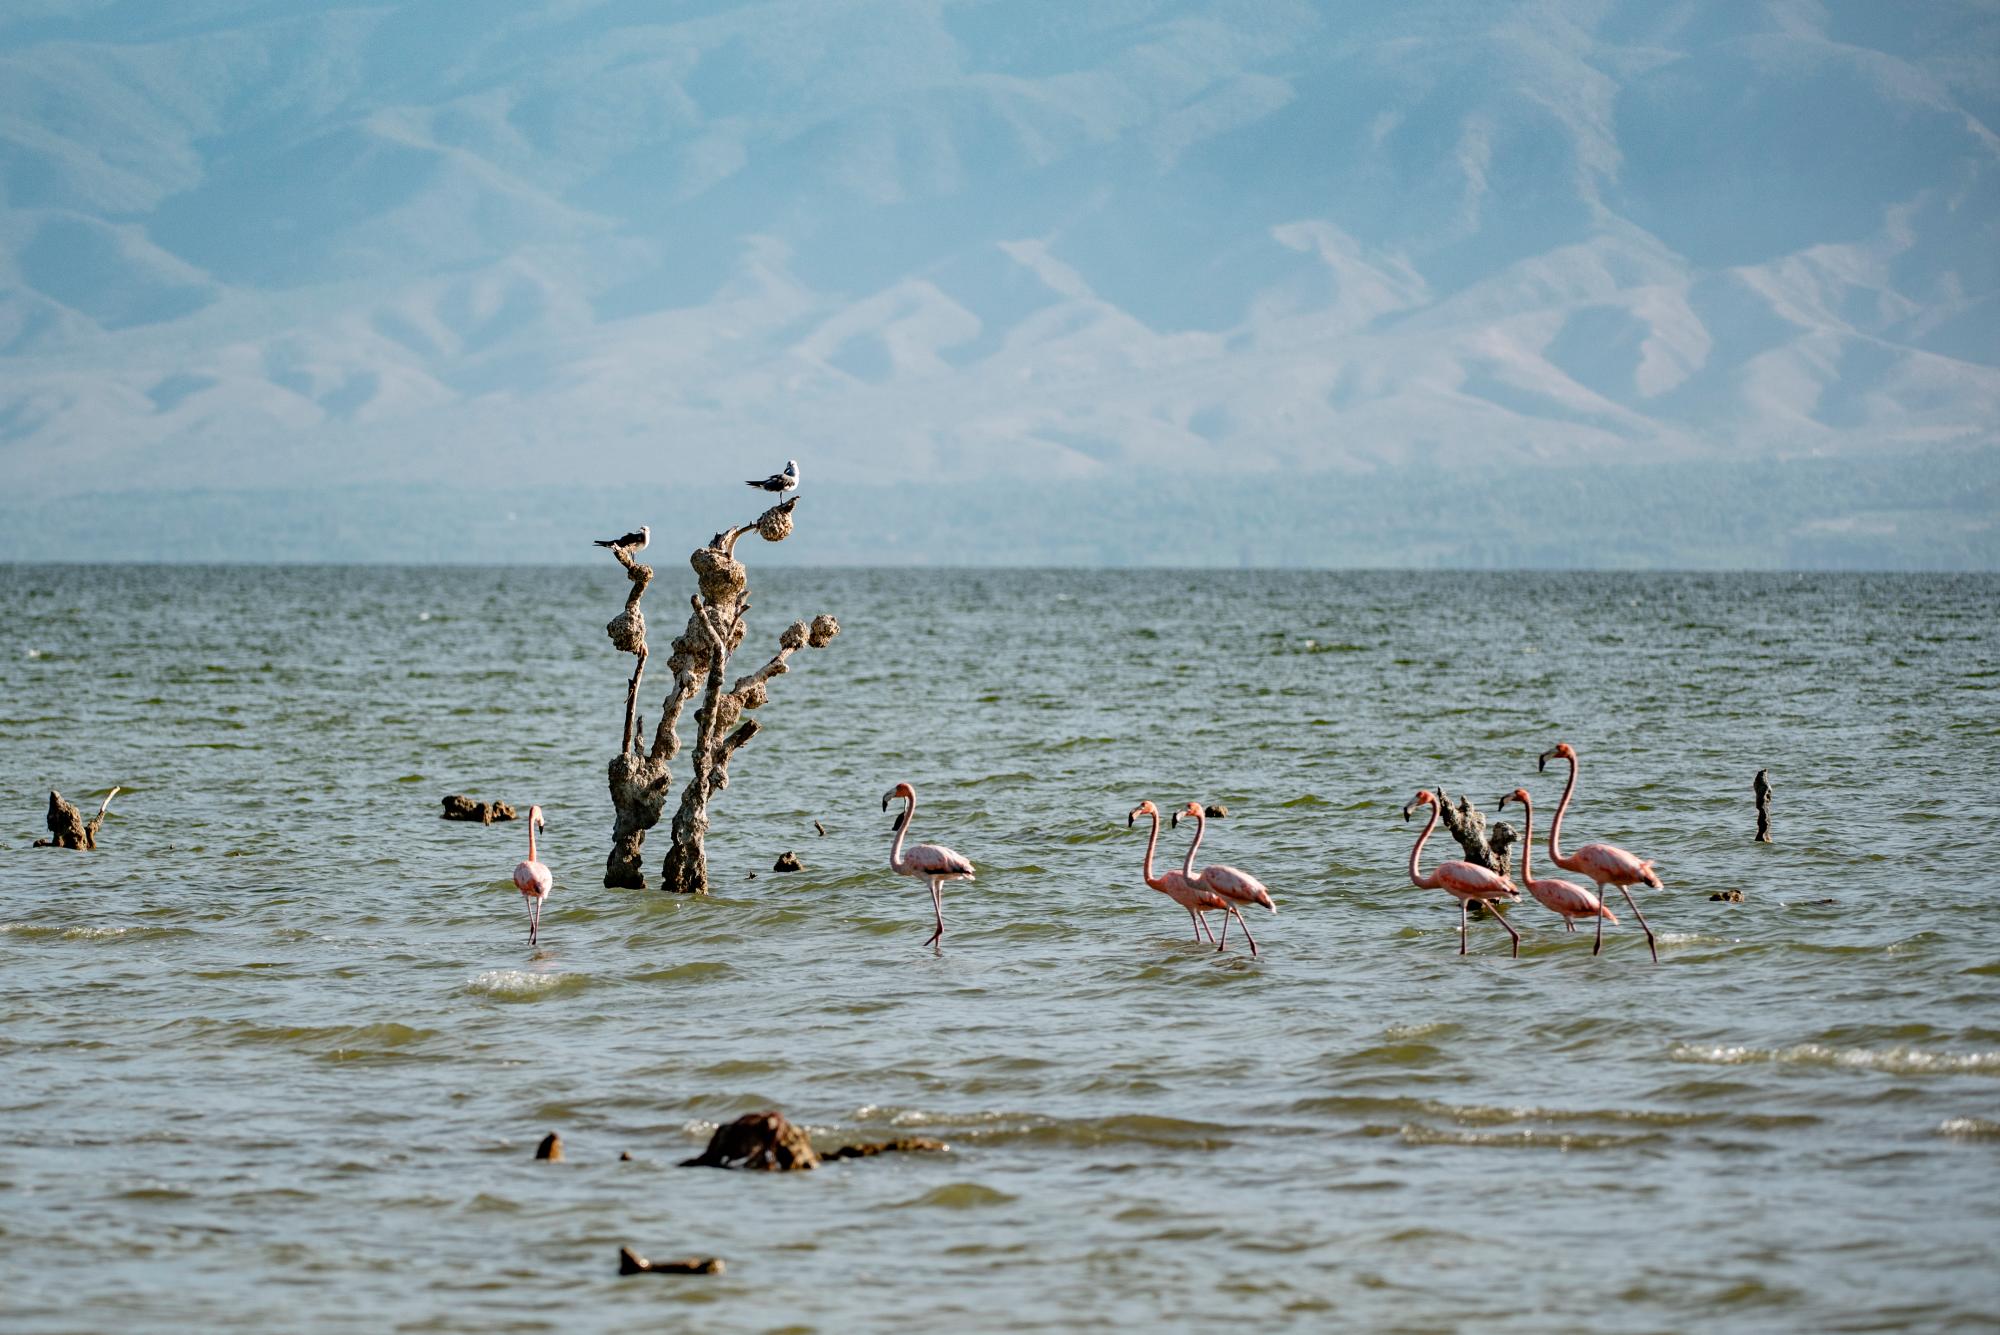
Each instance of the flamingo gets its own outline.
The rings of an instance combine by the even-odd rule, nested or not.
[[[925,944],[939,942],[944,930],[941,907],[941,886],[943,881],[951,879],[975,880],[975,867],[967,858],[953,850],[936,844],[918,844],[903,852],[903,840],[916,808],[915,794],[910,784],[902,781],[884,795],[882,806],[885,812],[890,801],[899,798],[906,800],[907,807],[894,823],[895,838],[890,853],[890,865],[893,872],[927,880],[932,895],[937,928]]]
[[[1551,824],[1548,843],[1550,858],[1561,868],[1587,876],[1596,884],[1600,898],[1605,884],[1616,885],[1627,900],[1646,935],[1653,961],[1658,962],[1655,937],[1627,887],[1632,884],[1645,884],[1656,889],[1664,888],[1654,869],[1653,860],[1643,860],[1624,850],[1605,843],[1589,843],[1568,856],[1559,850],[1560,827],[1577,783],[1579,767],[1575,750],[1568,743],[1561,743],[1538,758],[1538,772],[1545,769],[1547,760],[1553,756],[1568,760],[1570,767],[1569,777]],[[1599,917],[1593,955],[1601,951],[1603,917]]]
[[[552,876],[549,868],[537,858],[535,837],[537,830],[545,828],[545,821],[541,807],[531,806],[528,817],[528,858],[515,867],[512,879],[526,901],[530,917],[529,945],[536,945],[542,905],[552,889]]]
[[[1523,807],[1526,831],[1523,837],[1522,873],[1526,889],[1542,905],[1563,917],[1569,931],[1574,933],[1576,917],[1602,918],[1616,925],[1618,920],[1594,893],[1575,883],[1555,878],[1535,879],[1531,870],[1533,809],[1530,797],[1525,788],[1519,788],[1499,799],[1498,806],[1502,810],[1511,799]]]
[[[1196,835],[1186,854],[1181,874],[1193,888],[1211,894],[1223,900],[1222,906],[1240,925],[1255,957],[1259,949],[1236,905],[1241,904],[1261,904],[1275,914],[1277,909],[1266,887],[1252,875],[1237,868],[1221,864],[1212,865],[1198,873],[1193,872],[1193,862],[1205,831],[1205,811],[1200,803],[1190,800],[1184,809],[1175,813],[1174,826],[1183,815],[1197,820]],[[1226,944],[1228,921],[1226,916],[1222,934],[1217,946],[1219,953]]]
[[[1143,814],[1151,817],[1151,830],[1142,869],[1142,877],[1148,886],[1166,895],[1190,913],[1195,925],[1194,939],[1199,942],[1205,932],[1211,942],[1216,941],[1205,920],[1205,911],[1212,909],[1229,909],[1229,902],[1217,894],[1197,887],[1190,882],[1185,870],[1167,870],[1156,878],[1153,873],[1153,858],[1160,829],[1160,812],[1150,800],[1141,802],[1128,816],[1128,829],[1132,826],[1137,816]]]
[[[1517,959],[1520,940],[1518,931],[1493,906],[1496,901],[1520,902],[1520,891],[1509,879],[1470,862],[1453,860],[1440,863],[1427,878],[1419,872],[1420,852],[1439,820],[1439,801],[1430,790],[1420,790],[1403,810],[1403,817],[1407,822],[1416,806],[1431,806],[1431,814],[1410,855],[1408,873],[1413,884],[1420,888],[1443,889],[1458,899],[1461,905],[1461,956],[1467,953],[1467,906],[1474,901],[1486,904],[1492,916],[1501,922],[1513,939],[1513,954]]]

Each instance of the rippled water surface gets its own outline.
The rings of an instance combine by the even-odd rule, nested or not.
[[[476,1330],[1048,1329],[1111,1325],[1629,1331],[1990,1327],[2000,1306],[2000,923],[1991,871],[2000,753],[2000,581],[1979,577],[754,572],[753,650],[795,616],[836,612],[844,634],[793,661],[717,808],[710,898],[605,890],[606,789],[629,666],[602,634],[626,587],[610,566],[585,571],[0,569],[0,1324],[11,1330],[195,1329]],[[1627,915],[1601,956],[1530,902],[1518,961],[1490,922],[1459,958],[1452,901],[1406,884],[1404,802],[1436,782],[1483,805],[1525,783],[1548,814],[1561,785],[1534,757],[1565,740],[1585,758],[1567,834],[1655,856],[1668,886],[1641,899],[1661,939],[1657,968]],[[1282,910],[1255,918],[1262,958],[1195,944],[1185,915],[1140,883],[1131,805],[1196,797],[1229,806],[1202,851],[1262,876]],[[772,1177],[675,1168],[721,1119],[777,1106],[829,1143],[921,1132],[953,1147]],[[915,832],[973,857],[978,883],[947,887],[943,950],[927,950],[928,895],[887,871],[882,791],[907,778],[921,794]],[[459,791],[545,805],[556,889],[535,951],[510,876],[526,832],[437,820],[439,796]],[[96,854],[30,850],[51,785],[79,801],[123,784]],[[617,1247],[723,1256],[723,1277],[616,1277]],[[1776,784],[1776,843],[1754,844],[1749,781],[1764,766]],[[689,577],[665,558],[648,607],[660,643]],[[567,1163],[530,1162],[548,1129],[566,1138]]]

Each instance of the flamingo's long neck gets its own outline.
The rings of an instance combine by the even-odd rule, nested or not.
[[[1437,804],[1431,803],[1429,819],[1412,849],[1409,859],[1408,873],[1413,884],[1420,888],[1436,888],[1435,878],[1427,880],[1419,872],[1419,862],[1422,848],[1439,820],[1439,810]]]
[[[1142,878],[1151,887],[1158,889],[1161,882],[1154,876],[1153,861],[1160,830],[1160,816],[1156,810],[1151,817],[1151,829],[1143,863]]]
[[[901,852],[905,836],[912,822],[916,803],[913,794],[906,799],[907,805],[903,818],[897,827],[890,855],[892,869],[900,872],[905,864]]]
[[[1577,759],[1567,756],[1571,770],[1566,785],[1552,820],[1548,843],[1550,859],[1560,867],[1569,866],[1559,847],[1560,830],[1563,818],[1577,784],[1579,767]]]
[[[531,817],[529,821],[529,840],[528,861],[533,862],[537,860],[536,841],[536,821]]]
[[[1525,831],[1523,839],[1522,872],[1524,881],[1532,881],[1531,859],[1533,842],[1533,809],[1530,799],[1522,798]]]
[[[1195,815],[1196,825],[1196,833],[1193,841],[1189,847],[1184,860],[1182,871],[1183,877],[1191,877],[1196,854],[1205,832],[1205,813]]]

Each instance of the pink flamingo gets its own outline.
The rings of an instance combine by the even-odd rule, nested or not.
[[[1543,906],[1563,917],[1569,931],[1574,933],[1576,917],[1602,918],[1616,925],[1618,920],[1594,893],[1575,883],[1555,878],[1535,879],[1531,869],[1533,809],[1530,797],[1525,788],[1519,788],[1499,799],[1498,806],[1502,811],[1511,799],[1523,806],[1526,831],[1523,837],[1522,870],[1526,890]]]
[[[530,945],[536,944],[542,905],[552,889],[552,876],[549,868],[537,858],[535,837],[537,830],[546,827],[542,809],[537,805],[531,806],[528,818],[528,858],[515,867],[512,880],[526,900],[530,916]]]
[[[975,867],[967,858],[951,849],[936,844],[918,844],[903,852],[903,839],[917,807],[912,785],[902,781],[885,795],[882,804],[885,812],[890,801],[899,798],[906,800],[907,807],[894,823],[895,838],[890,853],[890,864],[893,872],[927,880],[932,895],[937,928],[925,945],[940,941],[944,930],[941,907],[941,886],[943,881],[951,879],[975,880]]]
[[[1218,894],[1195,886],[1189,879],[1185,870],[1168,870],[1157,877],[1153,874],[1153,859],[1160,829],[1160,812],[1150,800],[1144,801],[1128,815],[1128,829],[1134,824],[1137,816],[1143,814],[1151,817],[1151,830],[1142,869],[1142,877],[1148,886],[1166,895],[1189,912],[1195,926],[1194,939],[1199,942],[1205,932],[1212,943],[1216,940],[1205,921],[1205,911],[1212,909],[1230,909],[1230,903]]]
[[[1551,824],[1548,843],[1550,858],[1561,868],[1587,876],[1596,884],[1600,898],[1605,884],[1616,885],[1627,900],[1646,935],[1653,960],[1657,964],[1657,950],[1654,935],[1627,887],[1633,884],[1644,884],[1656,889],[1664,888],[1654,869],[1653,860],[1643,860],[1624,850],[1605,843],[1589,843],[1567,856],[1559,850],[1560,827],[1577,783],[1579,767],[1575,751],[1569,744],[1563,743],[1538,757],[1538,771],[1545,769],[1546,761],[1553,756],[1565,758],[1570,764],[1569,777]],[[1601,950],[1603,917],[1599,917],[1593,955]]]
[[[1212,865],[1198,873],[1193,871],[1193,862],[1205,831],[1205,812],[1200,802],[1190,801],[1183,810],[1175,813],[1173,822],[1176,828],[1183,814],[1197,821],[1196,835],[1187,852],[1181,872],[1192,888],[1220,897],[1228,914],[1217,948],[1219,953],[1225,946],[1229,918],[1233,917],[1241,927],[1255,957],[1259,950],[1237,906],[1241,904],[1261,904],[1275,914],[1277,909],[1266,887],[1252,875],[1237,868],[1221,864]]]
[[[1410,855],[1408,873],[1413,884],[1420,888],[1443,889],[1458,899],[1461,905],[1461,955],[1467,953],[1467,906],[1473,902],[1483,903],[1508,932],[1513,941],[1513,954],[1517,959],[1520,940],[1518,932],[1493,905],[1496,901],[1519,902],[1521,893],[1510,880],[1473,863],[1454,860],[1440,863],[1427,878],[1419,872],[1420,852],[1439,819],[1439,800],[1428,790],[1420,790],[1403,810],[1403,817],[1407,822],[1416,806],[1431,806],[1431,814]]]

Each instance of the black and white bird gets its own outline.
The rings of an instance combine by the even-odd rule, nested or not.
[[[799,482],[799,468],[796,460],[788,460],[786,468],[782,473],[774,474],[762,480],[748,480],[747,485],[772,493],[779,494],[798,488]]]
[[[619,538],[611,540],[596,540],[594,545],[607,548],[624,548],[636,552],[648,546],[650,539],[650,526],[642,526],[640,530],[628,533]]]

